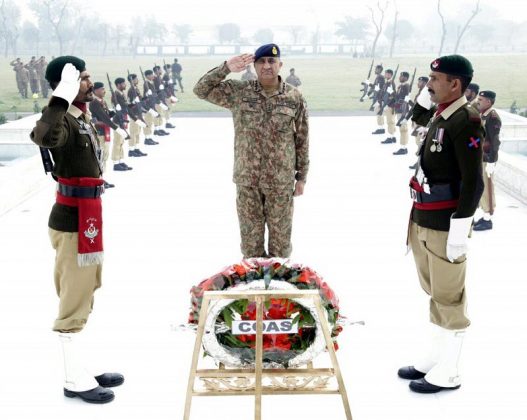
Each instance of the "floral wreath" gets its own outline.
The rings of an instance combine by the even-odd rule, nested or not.
[[[202,281],[191,289],[191,307],[188,322],[197,325],[204,292],[209,291],[259,289],[280,289],[319,290],[322,305],[325,310],[335,349],[338,349],[336,338],[342,330],[342,318],[339,314],[338,299],[333,291],[314,270],[299,264],[291,264],[288,260],[273,258],[252,258],[230,266],[218,273]],[[298,325],[298,332],[293,334],[263,334],[264,364],[268,367],[289,367],[306,363],[311,360],[326,347],[322,333],[318,327],[318,318],[314,306],[306,299],[271,299],[264,304],[264,320],[290,319]],[[205,328],[216,334],[206,334],[203,342],[205,354],[226,365],[239,367],[253,364],[256,342],[256,334],[233,335],[232,330],[232,320],[256,320],[256,304],[245,299],[212,302]]]

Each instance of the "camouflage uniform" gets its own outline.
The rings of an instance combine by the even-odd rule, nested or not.
[[[199,80],[194,88],[194,92],[198,97],[231,110],[234,121],[235,135],[233,180],[237,187],[237,205],[241,236],[241,246],[244,257],[259,257],[266,256],[264,245],[264,230],[267,223],[269,234],[269,256],[288,257],[291,252],[291,233],[293,209],[293,193],[295,180],[306,181],[309,163],[308,150],[308,118],[305,100],[299,91],[283,82],[281,78],[279,88],[275,93],[268,95],[257,80],[253,81],[224,80],[230,72],[225,63],[210,71]]]

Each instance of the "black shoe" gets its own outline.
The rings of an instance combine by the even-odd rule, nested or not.
[[[155,130],[154,133],[154,135],[163,136],[170,134],[161,130]]]
[[[415,392],[428,394],[433,393],[437,393],[444,390],[454,390],[459,389],[461,385],[454,387],[443,387],[434,385],[428,382],[423,378],[416,380],[412,380],[409,384],[410,389]]]
[[[91,390],[79,392],[71,391],[64,388],[64,395],[69,398],[73,398],[78,397],[84,401],[88,403],[98,404],[102,404],[110,402],[114,399],[115,396],[112,390],[107,389],[99,386]]]
[[[159,142],[152,140],[154,139],[146,138],[144,142],[145,145],[155,145],[159,144]]]
[[[135,152],[137,157],[143,157],[148,155],[148,154],[143,152],[138,149],[135,149],[134,152]]]
[[[489,220],[481,219],[473,226],[473,230],[476,231],[481,231],[490,230],[494,227],[493,226],[492,220]]]
[[[119,386],[123,384],[124,382],[124,377],[122,374],[116,373],[105,373],[103,374],[95,377],[96,380],[101,387],[105,387],[106,388]]]
[[[171,134],[163,130],[159,130],[159,131],[161,134],[162,135],[168,135]]]
[[[110,188],[114,188],[116,186],[113,184],[109,183],[106,181],[104,181],[104,188],[106,189]]]
[[[129,150],[128,153],[128,157],[139,157],[138,153],[137,155],[135,148],[134,150]]]
[[[371,133],[375,135],[379,134],[383,134],[385,133],[385,129],[384,128],[380,128],[376,130]]]
[[[409,165],[409,169],[415,170],[416,168],[417,170],[417,161],[416,163],[410,166]]]
[[[404,155],[408,154],[408,150],[405,148],[401,148],[395,152],[393,152],[393,155]]]
[[[122,163],[117,163],[119,164],[114,164],[114,168],[113,166],[114,171],[125,171],[129,169]]]
[[[389,137],[384,140],[380,142],[382,143],[380,144],[388,144],[395,143],[396,141],[395,137]]]
[[[403,379],[414,380],[420,379],[425,377],[426,374],[415,369],[414,366],[407,366],[400,368],[398,371],[398,376]]]
[[[169,129],[173,128],[177,128],[175,126],[170,123],[166,123],[165,126],[165,128]]]
[[[124,163],[121,163],[125,169],[126,170],[132,170],[133,168],[129,166],[123,162]]]

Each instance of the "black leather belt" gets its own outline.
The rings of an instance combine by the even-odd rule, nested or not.
[[[75,186],[71,186],[58,183],[57,189],[60,194],[68,197],[83,198],[97,198],[101,196],[104,191],[104,186],[102,185],[94,187]]]

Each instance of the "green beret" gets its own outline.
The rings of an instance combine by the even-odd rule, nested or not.
[[[460,55],[450,55],[446,56],[443,56],[434,60],[431,64],[430,67],[432,71],[444,73],[451,75],[465,77],[471,79],[473,76],[473,69],[472,65],[469,60],[464,57]]]
[[[256,62],[259,58],[264,57],[280,57],[280,50],[279,48],[276,44],[272,43],[270,44],[262,45],[256,50],[254,55],[255,55],[254,59]]]
[[[495,100],[496,98],[496,93],[493,91],[488,90],[486,91],[481,91],[479,94],[479,96],[484,97],[491,100]]]
[[[76,69],[80,72],[86,71],[85,61],[79,58],[72,56],[61,56],[52,60],[47,66],[46,70],[45,77],[48,82],[60,82],[61,78],[61,74],[64,67],[67,63],[73,64]]]
[[[96,90],[104,87],[104,84],[101,82],[95,82],[93,86],[93,90]]]

